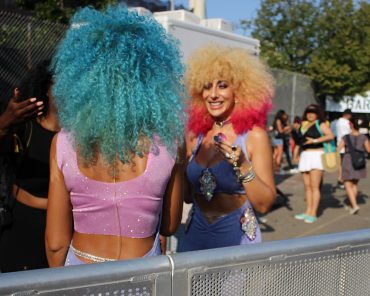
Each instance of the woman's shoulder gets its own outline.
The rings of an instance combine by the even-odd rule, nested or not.
[[[251,141],[256,142],[267,140],[269,139],[268,133],[267,133],[266,129],[263,128],[259,126],[255,126],[247,133],[248,137],[247,140]]]

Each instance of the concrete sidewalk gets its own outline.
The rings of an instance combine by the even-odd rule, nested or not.
[[[303,183],[301,174],[277,176],[276,179],[277,186],[288,198],[288,207],[284,206],[274,209],[265,216],[267,222],[261,225],[264,241],[276,240],[330,233],[361,229],[370,228],[370,161],[367,162],[367,172],[368,178],[360,180],[359,185],[359,202],[360,210],[356,215],[351,215],[344,209],[343,205],[346,198],[346,193],[344,189],[340,189],[336,187],[337,181],[337,173],[325,173],[323,182],[321,200],[318,213],[318,219],[314,224],[309,224],[295,219],[294,215],[298,213],[304,212],[305,208]]]
[[[351,215],[344,209],[343,205],[346,198],[346,191],[336,187],[337,181],[337,173],[325,173],[322,189],[322,195],[318,215],[318,219],[314,224],[309,224],[295,219],[294,215],[298,213],[302,213],[305,209],[303,181],[300,173],[295,174],[277,175],[276,180],[277,188],[288,197],[287,205],[283,205],[281,197],[278,198],[276,206],[267,214],[263,217],[268,220],[260,225],[264,241],[282,240],[292,238],[339,232],[369,228],[370,232],[370,161],[367,162],[367,172],[368,178],[360,180],[359,185],[359,202],[360,210],[356,215]],[[182,239],[184,231],[184,225],[191,205],[184,204],[182,223],[175,235],[169,239],[167,249],[171,252],[175,252],[177,247],[178,241]]]

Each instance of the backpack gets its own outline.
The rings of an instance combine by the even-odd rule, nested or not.
[[[366,161],[365,152],[361,150],[356,149],[352,144],[351,140],[349,135],[346,135],[345,138],[346,145],[348,146],[350,157],[351,155],[351,161],[352,165],[355,170],[359,170],[365,168],[366,166]],[[357,137],[355,137],[355,145],[356,143]]]

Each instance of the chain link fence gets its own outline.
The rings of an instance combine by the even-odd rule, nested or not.
[[[67,26],[60,24],[39,20],[32,17],[4,11],[0,11],[0,103],[2,104],[9,99],[12,94],[14,87],[23,79],[30,68],[42,61],[51,57],[58,43],[65,33]]]
[[[279,109],[283,109],[290,117],[291,122],[295,116],[302,116],[304,110],[308,105],[313,103],[317,103],[315,98],[314,91],[312,87],[312,79],[308,76],[293,72],[291,72],[279,69],[272,69],[272,73],[276,81],[276,85],[275,96],[273,103],[273,109],[269,116],[269,123],[271,124],[273,120],[274,115]]]

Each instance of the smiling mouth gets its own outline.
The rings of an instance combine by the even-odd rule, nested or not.
[[[209,103],[211,107],[219,107],[224,103],[221,101],[215,101],[217,102],[211,101],[213,102],[207,102]]]

